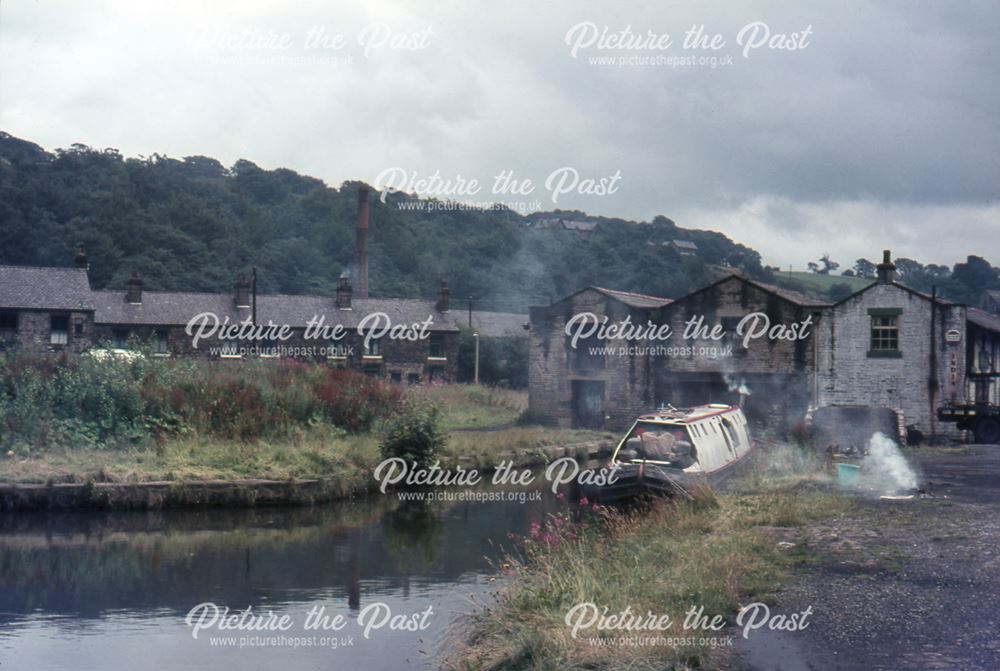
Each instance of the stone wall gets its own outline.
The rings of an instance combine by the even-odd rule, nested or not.
[[[69,352],[79,353],[90,346],[94,331],[93,313],[82,311],[78,312],[31,310],[18,310],[17,315],[18,330],[13,345],[34,351]],[[53,316],[68,317],[68,326],[67,341],[64,346],[51,343],[51,320]]]
[[[655,409],[652,380],[653,362],[649,356],[632,352],[619,352],[618,347],[627,344],[621,341],[580,343],[575,350],[565,331],[566,323],[578,313],[592,313],[598,320],[608,317],[609,321],[619,321],[630,315],[633,322],[644,323],[653,316],[654,311],[633,308],[594,289],[586,289],[548,307],[533,307],[530,311],[531,325],[529,351],[529,411],[535,419],[563,427],[574,426],[574,383],[603,383],[602,403],[604,412],[603,427],[615,430],[628,425],[637,415]],[[611,350],[597,362],[581,362],[580,348],[609,346]]]
[[[831,308],[820,331],[818,358],[818,405],[860,405],[890,408],[902,413],[906,425],[914,425],[927,435],[934,429],[940,434],[957,435],[954,425],[936,423],[936,407],[949,401],[963,402],[965,395],[965,343],[966,315],[964,306],[937,303],[933,336],[931,332],[931,302],[929,298],[896,284],[878,283]],[[898,309],[899,347],[898,356],[878,356],[871,354],[871,327],[873,310]],[[932,392],[930,385],[932,338],[936,355],[937,390]],[[945,334],[951,330],[959,332],[960,342],[947,342]]]

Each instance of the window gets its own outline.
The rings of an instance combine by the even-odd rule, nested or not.
[[[600,370],[605,368],[605,358],[604,345],[602,339],[595,334],[587,338],[582,338],[577,341],[577,345],[575,353],[575,365],[577,369],[584,370]]]
[[[402,380],[402,373],[399,371],[390,371],[390,378],[391,382],[397,384],[401,384]]]
[[[69,317],[64,315],[54,315],[50,317],[50,344],[61,346],[68,344]]]
[[[128,347],[129,331],[128,329],[113,329],[113,346],[118,349],[124,349]]]
[[[742,318],[740,317],[721,317],[720,324],[725,334],[722,342],[733,345],[734,350],[745,350],[743,343],[743,338],[737,333],[737,327]]]
[[[431,333],[429,340],[429,358],[435,358],[442,359],[446,358],[445,341],[445,337],[443,333]]]
[[[340,342],[329,345],[327,349],[327,358],[333,360],[345,360],[348,358],[350,351],[349,347],[345,343]]]
[[[74,321],[74,334],[77,336],[82,336],[84,332],[84,322],[83,318],[77,317]]]
[[[407,376],[407,384],[412,385],[420,385],[420,375],[416,373],[409,373]]]
[[[869,357],[897,357],[901,356],[899,348],[899,321],[901,310],[890,308],[874,308],[869,310],[871,326]]]
[[[363,357],[382,357],[381,342],[381,338],[369,338],[364,341],[364,346]]]
[[[157,355],[169,355],[168,330],[158,330],[155,332],[154,353]]]
[[[18,313],[10,311],[0,311],[0,341],[7,340],[12,340],[16,337],[18,329]]]

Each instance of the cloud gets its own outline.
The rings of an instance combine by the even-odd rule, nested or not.
[[[564,197],[558,206],[645,220],[664,213],[683,225],[720,229],[760,250],[766,259],[800,265],[823,250],[854,258],[896,243],[920,259],[953,262],[973,252],[1000,257],[995,241],[1000,92],[994,31],[998,11],[988,3],[939,4],[898,2],[818,8],[789,1],[748,4],[695,3],[669,9],[569,1],[541,3],[530,10],[491,3],[442,3],[431,9],[393,1],[358,4],[315,2],[163,3],[152,5],[110,0],[84,4],[7,2],[0,6],[0,127],[52,149],[76,142],[117,148],[127,155],[212,155],[229,164],[244,157],[266,167],[287,167],[337,184],[346,179],[372,180],[387,167],[477,179],[486,185],[503,169],[541,185],[552,170],[569,165],[594,178],[622,172],[621,187],[614,195]],[[666,51],[584,48],[573,58],[566,31],[583,21],[612,33],[669,35],[674,45]],[[736,39],[742,27],[761,20],[773,34],[811,32],[808,47],[795,51],[756,49],[745,59]],[[732,65],[597,64],[592,57],[647,56],[733,57]],[[722,35],[727,44],[719,51],[683,51],[684,32],[695,24]],[[345,38],[340,49],[306,49],[306,39],[317,33]],[[373,36],[376,25],[391,31],[384,44],[366,51],[358,36]]]

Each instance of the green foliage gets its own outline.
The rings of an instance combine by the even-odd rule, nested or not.
[[[528,385],[529,342],[527,337],[479,337],[479,380],[482,384],[514,389],[526,389]],[[474,379],[475,361],[475,341],[472,330],[462,329],[460,333],[458,355],[458,381],[471,383]]]
[[[123,287],[133,269],[141,272],[147,290],[230,291],[236,276],[256,264],[261,292],[332,294],[341,271],[352,266],[357,182],[347,182],[336,188],[286,169],[265,170],[243,159],[229,169],[203,155],[177,159],[156,155],[142,160],[80,145],[50,153],[31,143],[0,133],[0,263],[68,265],[79,242],[88,250],[93,288]],[[540,213],[525,217],[511,211],[432,211],[400,208],[415,198],[397,193],[382,199],[376,192],[371,201],[370,280],[373,295],[409,297],[435,295],[442,275],[448,277],[455,302],[474,295],[478,309],[515,311],[594,285],[676,297],[716,277],[719,264],[762,276],[759,254],[715,232],[683,230],[662,215],[644,226],[614,218],[592,217],[576,212]],[[591,234],[535,226],[541,218],[563,217],[600,222]],[[677,238],[696,242],[699,256],[681,256],[662,243]]]
[[[191,433],[243,441],[286,437],[294,431],[324,423],[353,433],[369,431],[376,420],[390,415],[402,397],[398,389],[356,373],[297,362],[243,362],[238,366],[187,359],[130,359],[54,358],[13,351],[0,357],[0,447],[21,452],[51,448],[124,447]]]
[[[440,423],[440,412],[437,406],[431,403],[410,400],[406,400],[399,406],[399,411],[390,417],[386,424],[384,436],[381,443],[381,450],[383,458],[397,457],[421,467],[429,465],[444,448],[447,441],[447,436]]]

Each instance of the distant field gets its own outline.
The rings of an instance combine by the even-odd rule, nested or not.
[[[816,273],[795,271],[793,272],[783,271],[775,274],[775,284],[796,291],[812,296],[825,299],[829,298],[830,287],[837,284],[845,284],[849,286],[852,292],[856,291],[870,284],[873,280],[835,275],[821,275]]]

